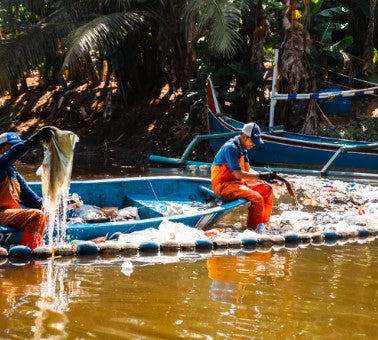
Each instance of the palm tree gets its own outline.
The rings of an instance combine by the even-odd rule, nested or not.
[[[105,0],[96,2],[85,0],[69,0],[67,1],[41,1],[45,6],[38,7],[39,10],[43,8],[45,16],[37,22],[26,20],[18,30],[14,30],[10,36],[0,47],[0,91],[4,92],[14,88],[23,73],[27,70],[32,69],[49,60],[63,56],[64,58],[59,68],[55,68],[52,72],[64,74],[69,78],[73,78],[87,66],[91,67],[94,60],[111,60],[116,66],[117,48],[121,47],[124,41],[129,34],[138,30],[143,25],[145,17],[143,12],[130,10],[130,1],[115,1]],[[29,1],[21,5],[29,10],[30,17],[37,18],[43,16],[35,11],[35,2]],[[7,5],[17,2],[8,0]],[[1,6],[5,6],[2,2]]]

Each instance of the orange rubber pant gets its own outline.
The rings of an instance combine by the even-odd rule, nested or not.
[[[243,182],[237,181],[232,181],[228,182],[225,182],[215,188],[220,190],[215,190],[216,195],[227,200],[234,200],[240,198],[244,198],[250,201],[251,203],[248,210],[247,227],[250,228],[256,227],[260,223],[265,223],[269,221],[271,215],[273,202],[273,194],[272,187],[266,183],[252,183],[244,181]]]
[[[23,231],[22,238],[20,244],[30,247],[32,250],[39,246],[42,242],[43,233],[46,225],[46,219],[44,214],[41,210],[35,209],[5,209],[0,212],[0,225],[4,225],[12,227],[19,230]]]

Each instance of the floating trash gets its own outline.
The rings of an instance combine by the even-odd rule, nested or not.
[[[125,261],[121,266],[121,272],[125,275],[129,277],[130,277],[133,272],[133,267],[134,267],[131,261],[129,260],[127,261]]]

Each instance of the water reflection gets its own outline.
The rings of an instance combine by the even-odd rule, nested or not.
[[[46,338],[51,336],[58,339],[68,337],[65,329],[68,322],[68,319],[65,313],[68,309],[69,300],[68,296],[79,292],[79,287],[78,283],[70,282],[67,276],[67,265],[57,265],[52,261],[42,264],[32,261],[26,265],[15,265],[5,266],[0,269],[0,325],[4,335],[16,335],[15,330],[20,334],[30,334],[30,338],[39,339]],[[20,319],[16,316],[23,314],[23,310],[30,320],[34,320],[29,327]],[[34,309],[31,305],[35,305]]]
[[[272,252],[272,248],[264,251],[256,251],[248,253],[242,252],[237,255],[219,256],[210,257],[207,261],[208,276],[212,280],[210,288],[210,294],[213,301],[223,302],[229,304],[229,310],[228,315],[238,321],[261,317],[259,302],[255,297],[262,294],[261,289],[263,289],[261,277],[266,276],[270,277],[270,283],[273,287],[277,284],[276,279],[280,277],[289,276],[291,272],[290,265],[292,261],[292,257],[295,257],[295,253],[287,254],[290,256],[284,256]]]
[[[69,298],[68,300],[69,293],[74,291],[73,283],[67,280],[67,267],[64,265],[55,265],[53,261],[49,261],[43,268],[43,280],[40,285],[40,296],[36,303],[38,309],[35,313],[35,323],[32,329],[35,339],[45,338],[51,336],[58,338],[65,338],[67,335],[65,328],[68,322],[68,319],[65,312],[68,308]]]
[[[375,241],[362,244],[355,243],[342,246],[302,248],[231,253],[226,250],[224,255],[206,254],[199,256],[185,256],[181,254],[167,258],[159,257],[147,256],[135,258],[64,258],[21,266],[5,264],[0,266],[0,338],[87,338],[91,337],[110,338],[179,338],[183,337],[210,338],[284,338],[302,336],[314,338],[373,337],[377,332],[377,316],[378,249]],[[130,276],[123,274],[122,265],[127,259],[135,266]]]

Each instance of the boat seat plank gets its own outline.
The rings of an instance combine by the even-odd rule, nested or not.
[[[128,196],[124,196],[124,206],[126,207],[130,207],[130,206],[138,208],[138,213],[141,219],[146,219],[158,217],[162,217],[164,215],[158,211],[157,210],[152,208],[148,203],[150,201],[146,200],[140,200],[132,198]],[[156,200],[155,203],[156,205]]]

